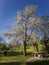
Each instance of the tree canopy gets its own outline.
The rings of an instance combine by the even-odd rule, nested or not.
[[[14,26],[10,28],[11,32],[9,33],[5,33],[4,32],[5,36],[16,38],[18,42],[19,41],[22,42],[24,45],[24,53],[25,57],[27,54],[26,53],[26,49],[27,43],[31,38],[32,37],[33,37],[34,41],[33,39],[34,42],[37,41],[36,38],[37,40],[36,35],[40,38],[40,37],[44,37],[41,39],[44,39],[45,33],[47,38],[49,37],[48,34],[49,36],[49,18],[48,20],[49,16],[45,16],[37,17],[36,15],[37,7],[35,6],[29,6],[31,7],[28,6],[23,10],[18,11],[16,16],[15,19],[15,25],[12,25]],[[33,33],[33,32],[36,34],[35,36]],[[46,21],[47,21],[47,22],[46,23]],[[33,34],[34,35],[32,35],[32,34]],[[34,38],[35,38],[36,39],[34,39]]]

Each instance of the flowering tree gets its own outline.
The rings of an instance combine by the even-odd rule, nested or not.
[[[16,39],[24,44],[24,55],[26,56],[27,55],[26,50],[27,42],[30,40],[32,33],[36,26],[39,22],[39,18],[36,17],[36,8],[38,7],[34,6],[32,6],[28,7],[28,6],[23,10],[21,10],[17,12],[17,16],[15,18],[15,23],[14,27],[10,28],[12,31],[12,33],[5,33],[6,36],[11,36],[16,37]]]

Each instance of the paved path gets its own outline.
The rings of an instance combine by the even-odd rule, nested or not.
[[[28,63],[28,61],[32,61],[43,60],[48,60],[49,58],[42,58],[36,57],[32,57],[26,60]]]

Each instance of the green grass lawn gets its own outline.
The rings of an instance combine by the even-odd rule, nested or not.
[[[0,62],[3,62],[1,63],[6,62],[17,61],[18,60],[22,62],[31,57],[29,56],[25,57],[24,55],[19,55],[17,56],[13,56],[9,57],[9,56],[0,57]]]
[[[23,49],[10,50],[7,51],[7,55],[5,57],[4,55],[4,51],[0,51],[0,63],[3,62],[1,63],[8,62],[14,61],[18,60],[23,62],[27,59],[31,57],[31,54],[33,50],[31,46],[30,48],[27,48],[27,54],[26,58],[23,54]]]
[[[34,52],[35,51],[33,47],[34,46],[31,46],[27,47],[27,54],[26,58],[23,54],[23,49],[24,51],[23,47],[20,47],[20,49],[13,50],[9,50],[8,49],[7,54],[8,55],[4,56],[4,51],[0,51],[0,63],[9,62],[15,61],[19,60],[19,61],[23,62],[27,59],[31,57],[32,57],[32,52]]]

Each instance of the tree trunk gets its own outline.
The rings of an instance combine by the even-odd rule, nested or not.
[[[37,52],[39,51],[38,48],[38,44],[36,44],[36,48]]]
[[[48,52],[49,54],[49,50],[46,42],[44,40],[44,42],[46,49]]]
[[[33,45],[36,52],[38,52],[39,51],[37,42],[36,41]]]
[[[24,40],[24,55],[27,56],[26,49],[26,42]]]
[[[26,46],[27,38],[27,22],[26,20],[25,27],[25,34],[24,45],[24,55],[27,56],[26,50]]]
[[[48,42],[48,40],[45,32],[44,36],[45,34],[44,41],[44,42],[46,49],[48,52],[49,54],[49,49],[47,44]]]

